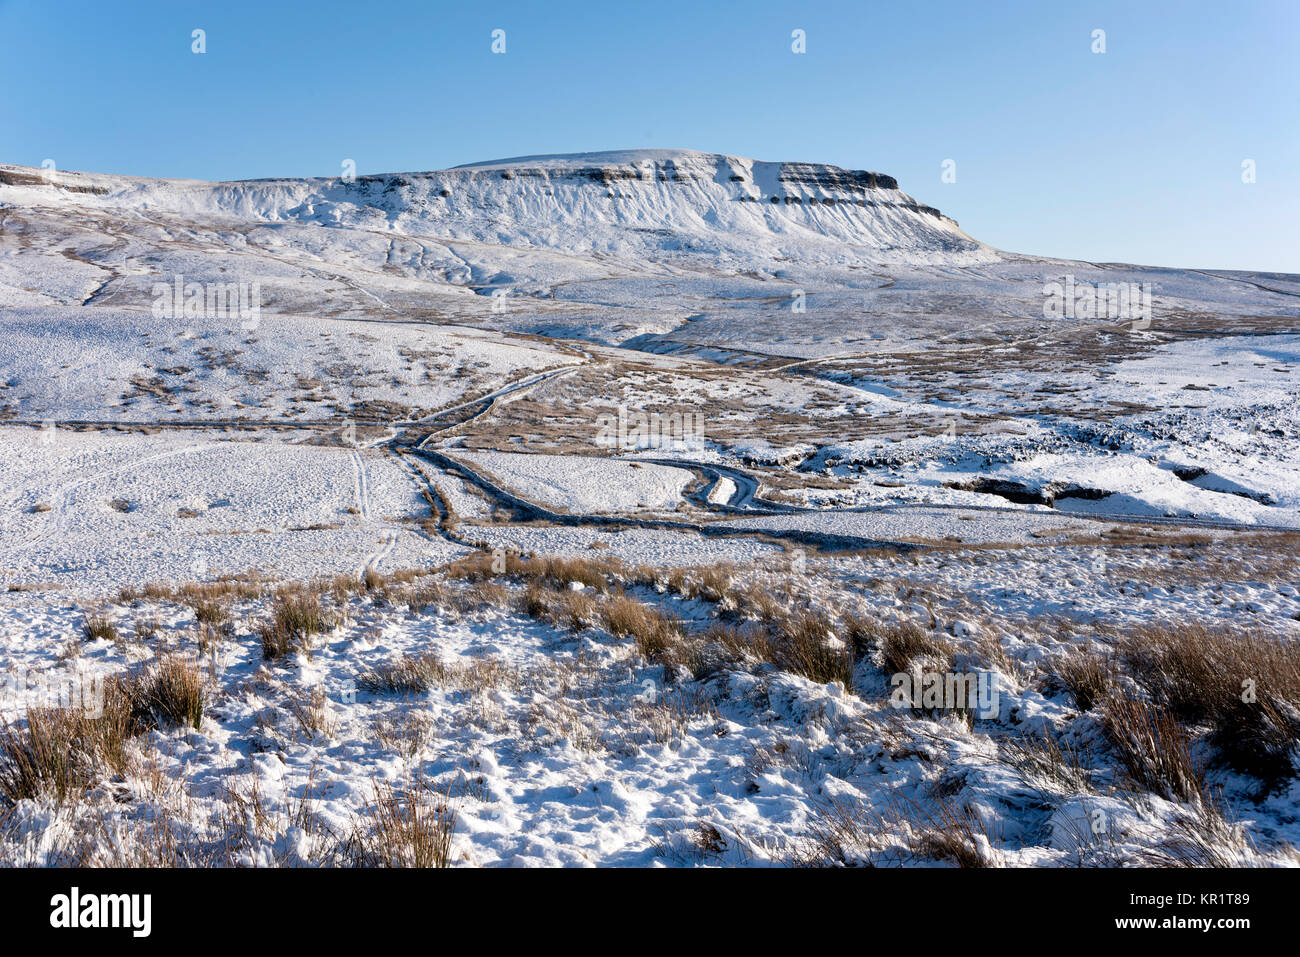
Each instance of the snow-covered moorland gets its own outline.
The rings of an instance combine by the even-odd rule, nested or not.
[[[992,250],[879,173],[681,151],[649,150],[508,160],[428,173],[210,184],[0,167],[0,863],[30,864],[925,865],[1296,864],[1300,760],[1300,497],[1300,276],[1065,262]],[[1149,316],[1049,308],[1054,285],[1140,286]],[[653,424],[607,442],[608,421]]]

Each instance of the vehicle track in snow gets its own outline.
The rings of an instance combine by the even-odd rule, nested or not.
[[[389,530],[385,532],[383,541],[384,543],[380,549],[368,556],[358,569],[356,578],[363,578],[367,570],[378,570],[379,566],[391,553],[397,542],[397,532]]]
[[[371,503],[368,474],[362,454],[358,448],[349,448],[349,457],[353,472],[354,486],[354,494],[357,509],[363,519],[371,519]]]

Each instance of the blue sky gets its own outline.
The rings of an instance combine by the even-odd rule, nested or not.
[[[0,162],[143,175],[214,179],[337,174],[348,157],[361,173],[432,169],[511,155],[652,146],[693,148],[775,160],[817,161],[890,173],[910,194],[958,219],[973,236],[1004,249],[1084,259],[1178,266],[1300,271],[1300,2],[1037,2],[653,3],[244,2],[0,0]],[[192,30],[205,29],[207,53],[191,53]],[[492,30],[506,30],[506,54],[491,53]],[[795,28],[806,31],[806,54],[790,50]],[[1095,29],[1105,30],[1106,53],[1092,53]],[[1255,162],[1256,182],[1242,183],[1242,162]],[[940,179],[946,159],[955,161],[956,182]]]

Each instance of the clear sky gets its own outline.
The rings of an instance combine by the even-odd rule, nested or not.
[[[643,147],[684,147],[771,160],[815,161],[894,174],[906,192],[958,219],[971,235],[1004,249],[1098,261],[1300,272],[1300,0],[1184,0],[1180,2],[774,2],[499,2],[163,0],[0,0],[0,162],[138,175],[220,179],[339,174],[344,159],[354,159],[359,173],[424,170],[513,155]],[[806,53],[791,52],[795,29],[806,31]],[[194,29],[206,32],[206,53],[192,53]],[[505,54],[491,52],[495,29],[505,30]],[[1105,53],[1093,53],[1093,30],[1105,30]],[[1254,160],[1255,183],[1242,183],[1243,161]],[[955,183],[942,180],[945,159],[954,161]]]

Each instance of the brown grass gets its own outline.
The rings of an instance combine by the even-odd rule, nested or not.
[[[105,615],[95,615],[87,618],[82,626],[82,635],[84,640],[89,641],[103,640],[116,642],[120,639],[117,632],[111,621]]]
[[[655,608],[629,597],[621,595],[613,598],[602,607],[603,624],[614,636],[633,639],[639,652],[650,662],[664,662],[682,639],[683,635],[680,625]]]
[[[447,672],[438,656],[431,651],[417,656],[405,656],[393,662],[381,664],[370,670],[360,673],[356,679],[359,686],[371,692],[394,692],[407,694],[424,693],[446,678]]]
[[[229,608],[222,600],[199,598],[193,601],[192,605],[197,623],[216,627],[222,625],[229,619]]]
[[[732,591],[735,578],[735,571],[731,566],[725,564],[689,571],[676,569],[669,577],[668,583],[671,590],[685,598],[704,600],[713,603],[736,603]]]
[[[417,868],[441,868],[450,866],[452,840],[456,823],[456,814],[442,795],[435,795],[426,785],[418,784],[400,791],[387,784],[375,784],[375,800],[368,810],[369,826],[363,821],[357,822],[350,845],[351,857],[359,866]]]
[[[820,612],[809,610],[800,612],[781,621],[770,631],[766,646],[772,661],[786,670],[822,684],[836,681],[849,690],[853,690],[854,651],[847,642],[831,643],[838,640],[832,622]]]
[[[451,596],[447,587],[440,582],[428,581],[414,585],[403,599],[409,611],[414,615],[421,615],[431,607],[440,607],[449,605],[451,601]]]
[[[1159,705],[1130,694],[1114,694],[1101,707],[1103,724],[1120,757],[1121,764],[1135,783],[1170,800],[1200,803],[1203,788],[1202,772],[1193,759],[1187,734],[1174,715]]]
[[[1051,675],[1058,680],[1071,692],[1080,711],[1089,711],[1108,697],[1115,683],[1116,669],[1113,660],[1083,651],[1073,651],[1059,659],[1051,666]]]
[[[511,553],[504,554],[500,562],[489,552],[481,552],[448,564],[443,571],[450,578],[471,581],[480,581],[502,577],[545,584],[560,589],[576,581],[603,594],[609,591],[627,572],[626,566],[615,559],[571,558],[552,556],[536,556],[526,559]],[[496,566],[503,569],[499,572],[495,571]]]
[[[1131,631],[1121,642],[1118,651],[1130,674],[1146,689],[1154,701],[1185,722],[1210,725],[1210,739],[1227,765],[1272,783],[1294,774],[1292,753],[1300,731],[1300,645],[1259,634],[1211,628],[1190,622],[1176,627],[1150,626]]]
[[[200,582],[187,582],[176,585],[158,582],[149,583],[139,586],[126,586],[118,591],[118,601],[125,604],[141,600],[162,601],[174,601],[192,604],[196,602],[211,602],[230,598],[249,599],[261,597],[269,589],[266,580],[260,572],[249,571],[238,574],[224,575],[214,581]]]
[[[333,627],[333,619],[324,609],[319,596],[303,590],[287,590],[278,595],[272,607],[272,618],[259,626],[263,655],[266,660],[276,660],[300,651],[310,652],[310,638]]]
[[[462,610],[470,610],[478,608],[505,608],[509,602],[509,594],[504,585],[496,582],[478,582],[458,596],[455,603]]]
[[[82,713],[74,709],[31,709],[25,729],[6,728],[0,736],[0,794],[9,802],[37,798],[48,793],[61,803],[89,787],[94,779],[94,734]]]
[[[734,592],[737,605],[737,611],[740,616],[763,621],[776,621],[784,612],[783,607],[767,587],[755,583],[750,584]]]
[[[895,624],[878,626],[875,631],[875,640],[880,652],[882,669],[889,674],[896,674],[910,671],[914,659],[925,657],[939,665],[939,670],[945,670],[952,658],[953,648],[949,641],[913,623],[903,622]]]
[[[32,708],[28,710],[26,727],[19,729],[9,725],[0,734],[0,793],[10,802],[49,795],[60,803],[74,799],[104,773],[124,773],[129,765],[127,743],[132,736],[146,729],[146,718],[136,697],[136,684],[116,678],[105,683],[101,715],[93,716],[81,708]]]
[[[967,806],[957,807],[943,800],[933,811],[920,811],[914,815],[913,826],[910,836],[910,844],[914,853],[921,857],[951,862],[962,868],[985,868],[997,865],[997,861],[990,856],[993,845],[986,823],[978,812]]]
[[[135,687],[135,701],[137,709],[142,709],[163,722],[174,725],[200,728],[204,711],[204,693],[202,675],[193,663],[179,656],[171,656],[162,659]]]
[[[510,683],[513,679],[512,671],[503,663],[492,659],[475,659],[463,664],[446,664],[432,651],[413,656],[404,656],[358,674],[356,680],[359,687],[372,692],[392,692],[406,694],[424,693],[436,686],[450,686],[473,690],[482,690]]]

